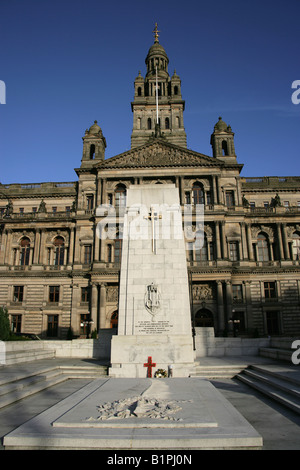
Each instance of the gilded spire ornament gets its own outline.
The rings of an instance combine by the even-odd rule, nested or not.
[[[158,31],[158,27],[156,22],[155,24],[155,28],[153,32],[155,40],[154,42],[157,43],[159,42],[158,37],[159,39],[159,34],[157,34],[161,32],[162,31]]]

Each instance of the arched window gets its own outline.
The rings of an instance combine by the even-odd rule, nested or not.
[[[147,123],[148,130],[151,130],[152,127],[152,123],[151,118],[148,118]]]
[[[165,129],[169,129],[170,127],[170,122],[168,117],[166,117],[165,120]]]
[[[293,259],[295,260],[299,260],[300,258],[300,236],[298,232],[294,232],[293,235],[293,241],[292,245],[293,249]]]
[[[228,148],[227,141],[223,140],[222,143],[222,154],[223,156],[227,156],[229,155],[228,150]]]
[[[195,327],[213,327],[214,325],[214,320],[212,312],[207,309],[203,308],[197,312],[195,316]]]
[[[268,261],[270,260],[269,247],[269,242],[267,238],[263,233],[259,233],[257,237],[258,255],[258,261]]]
[[[113,312],[113,313],[111,317],[110,327],[113,328],[117,328],[118,324],[118,311],[117,311]]]
[[[141,87],[138,87],[138,91],[137,89],[138,93],[138,96],[142,96],[142,91]]]
[[[30,257],[30,242],[29,238],[25,237],[23,237],[20,242],[20,265],[23,266],[29,265]]]
[[[178,95],[178,86],[175,86],[174,89],[174,94],[177,95]]]
[[[126,205],[126,187],[122,184],[118,184],[115,190],[115,204],[116,208],[124,208]]]
[[[203,186],[199,183],[195,183],[193,186],[193,203],[194,205],[199,204],[204,204],[204,195]]]
[[[91,160],[95,158],[95,146],[93,143],[90,147],[90,158]]]
[[[64,265],[64,264],[65,245],[63,237],[59,236],[55,238],[54,243],[54,264],[55,266],[59,266]]]

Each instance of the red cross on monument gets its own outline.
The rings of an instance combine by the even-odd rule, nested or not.
[[[147,372],[147,376],[148,378],[152,378],[152,367],[156,367],[156,363],[152,363],[152,358],[150,355],[148,358],[148,362],[146,363],[144,363],[144,367],[147,367],[148,368]]]

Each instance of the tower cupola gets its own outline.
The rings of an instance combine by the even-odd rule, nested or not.
[[[88,129],[87,129],[83,138],[83,152],[81,164],[81,167],[88,168],[93,167],[94,163],[99,161],[103,161],[105,157],[106,140],[103,135],[102,131],[96,120],[95,120],[93,125]]]
[[[234,134],[232,131],[231,126],[226,124],[220,116],[218,122],[215,124],[213,133],[212,133],[210,142],[212,146],[213,153],[213,157],[229,162],[232,161],[236,161],[235,149],[234,144]]]
[[[134,100],[131,104],[133,115],[133,129],[131,139],[131,147],[134,148],[147,142],[152,136],[164,136],[169,142],[187,148],[186,135],[183,122],[183,112],[185,107],[185,103],[182,99],[181,92],[181,83],[180,78],[175,72],[171,79],[168,71],[169,59],[164,48],[159,42],[159,33],[156,22],[154,32],[154,43],[149,49],[145,61],[147,70],[145,78],[143,78],[140,71],[134,82]]]

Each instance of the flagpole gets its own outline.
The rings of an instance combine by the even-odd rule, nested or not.
[[[158,116],[158,82],[157,69],[157,65],[156,67],[156,121],[157,125],[159,123]]]

